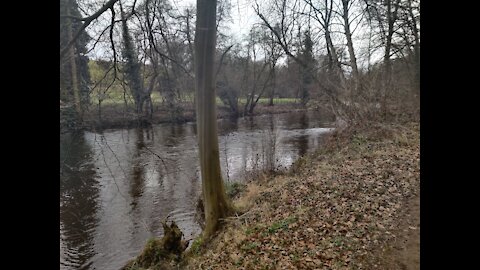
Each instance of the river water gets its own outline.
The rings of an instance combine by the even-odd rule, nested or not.
[[[60,142],[60,270],[81,269],[118,270],[129,260],[138,255],[149,238],[163,236],[161,221],[168,217],[179,225],[187,240],[200,234],[200,228],[195,219],[195,206],[201,190],[195,123],[154,125],[150,128],[140,128],[102,131],[102,133],[85,132],[61,135]],[[218,120],[221,167],[225,182],[245,181],[253,170],[269,168],[280,170],[288,168],[298,157],[318,148],[324,135],[333,128],[333,117],[317,112],[293,112],[286,114],[267,115],[248,118]]]

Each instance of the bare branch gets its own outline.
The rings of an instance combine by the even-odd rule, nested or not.
[[[96,12],[90,16],[79,20],[84,21],[83,25],[80,28],[75,35],[60,52],[60,61],[64,58],[68,51],[75,42],[80,36],[85,29],[89,26],[92,21],[96,19],[103,14],[106,10],[111,9],[113,13],[113,7],[115,3],[119,1],[120,0],[110,0]]]
[[[221,69],[221,65],[222,67],[224,57],[228,52],[235,44],[230,45],[222,54],[218,65],[217,71],[215,75],[215,79],[217,77]]]

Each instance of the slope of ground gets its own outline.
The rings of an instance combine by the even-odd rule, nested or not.
[[[300,159],[290,174],[273,177],[268,180],[251,182],[241,197],[235,200],[235,205],[243,210],[243,214],[227,219],[225,227],[207,245],[198,239],[190,250],[183,268],[190,269],[419,269],[419,196],[420,182],[419,127],[418,123],[373,125],[361,129],[351,128],[332,135],[324,148],[313,155]]]

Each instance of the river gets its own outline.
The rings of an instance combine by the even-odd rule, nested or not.
[[[100,133],[84,132],[63,134],[60,138],[60,270],[81,269],[118,270],[129,260],[138,255],[149,238],[162,236],[163,232],[161,222],[167,215],[179,225],[187,240],[200,234],[200,228],[195,219],[195,206],[201,190],[195,123],[179,124],[161,124],[146,128],[107,130]],[[319,112],[293,112],[286,114],[267,115],[248,118],[218,120],[219,132],[220,159],[225,182],[246,181],[254,170],[268,168],[284,171],[300,156],[318,148],[325,134],[333,129],[333,117]]]

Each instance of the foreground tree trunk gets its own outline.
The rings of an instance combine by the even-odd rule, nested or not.
[[[217,132],[214,72],[214,59],[216,39],[216,0],[197,0],[197,14],[195,38],[195,62],[197,127],[202,183],[204,200],[205,220],[205,228],[203,234],[205,238],[212,236],[215,231],[219,228],[220,219],[225,218],[230,212],[230,205],[227,199],[220,169],[219,150]]]

